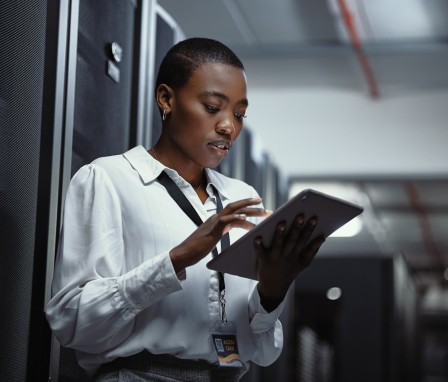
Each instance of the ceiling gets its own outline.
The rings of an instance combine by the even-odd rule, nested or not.
[[[311,161],[306,161],[309,174],[291,159],[291,155],[303,147],[284,136],[295,136],[296,131],[286,131],[278,143],[262,125],[274,113],[266,108],[254,109],[253,125],[272,150],[277,166],[284,169],[290,179],[300,182],[297,187],[305,187],[310,183],[318,187],[338,182],[357,191],[357,200],[366,207],[364,218],[365,227],[359,236],[349,239],[333,239],[332,247],[349,252],[363,250],[403,254],[422,289],[437,286],[445,294],[448,276],[448,191],[448,113],[448,2],[443,0],[224,0],[160,0],[159,4],[176,20],[186,37],[203,36],[217,39],[229,45],[242,59],[245,64],[250,86],[274,99],[297,88],[302,98],[313,97],[325,103],[337,103],[349,94],[374,104],[371,120],[387,106],[389,115],[394,115],[392,109],[403,107],[397,121],[392,119],[385,132],[374,126],[364,128],[362,149],[354,154],[360,159],[342,162],[344,147],[321,167],[312,167]],[[421,105],[425,118],[421,121],[411,113]],[[412,129],[396,131],[392,130],[400,123],[405,126],[412,125]],[[390,149],[385,143],[388,134],[395,137]],[[378,156],[378,149],[371,151],[374,146],[381,147],[383,163]],[[371,155],[371,167],[355,166],[367,163]],[[414,104],[408,100],[417,98],[424,101]],[[400,156],[396,154],[400,147],[407,147]],[[410,120],[400,118],[409,112]],[[333,101],[329,89],[336,95]],[[346,119],[345,126],[354,119]],[[319,139],[316,131],[312,139]],[[285,129],[292,124],[284,122]]]

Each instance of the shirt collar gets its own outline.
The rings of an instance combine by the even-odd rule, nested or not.
[[[158,177],[165,167],[159,162],[154,159],[146,150],[143,146],[140,145],[135,147],[123,154],[124,157],[137,172],[142,180],[145,184],[149,183],[153,181]]]
[[[181,177],[176,171],[165,166],[151,156],[143,146],[140,145],[135,147],[123,154],[124,157],[137,172],[142,180],[144,184],[152,182],[158,177],[163,170],[167,169],[167,172],[173,179]],[[205,171],[208,182],[212,184],[218,191],[220,195],[224,200],[229,198],[225,188],[225,184],[222,175],[213,170],[206,168]]]
[[[206,168],[205,170],[208,181],[210,183],[216,188],[223,200],[224,199],[229,199],[228,193],[227,193],[225,185],[223,181],[223,176],[217,172],[213,170]]]

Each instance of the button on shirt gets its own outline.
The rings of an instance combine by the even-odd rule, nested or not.
[[[146,350],[154,354],[170,354],[183,359],[205,360],[211,363],[218,362],[210,339],[210,325],[220,318],[219,285],[217,272],[207,269],[206,264],[211,258],[210,254],[181,274],[176,275],[169,256],[169,251],[188,237],[197,227],[180,208],[156,178],[164,169],[189,200],[204,221],[216,212],[216,201],[211,184],[216,187],[224,205],[238,200],[259,196],[252,187],[241,181],[229,178],[212,170],[206,169],[208,198],[203,205],[194,190],[176,171],[167,168],[150,156],[141,145],[121,155],[101,158],[81,168],[72,179],[66,197],[64,218],[52,287],[53,296],[46,309],[47,318],[54,334],[63,346],[76,349],[80,365],[92,374],[101,364]],[[238,343],[241,357],[247,368],[249,360],[261,365],[269,365],[279,357],[283,343],[282,327],[278,319],[284,304],[268,314],[261,305],[255,281],[226,274],[226,318],[236,322]],[[233,228],[229,233],[232,243],[247,231]]]

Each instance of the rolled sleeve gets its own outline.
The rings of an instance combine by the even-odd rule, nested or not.
[[[269,313],[263,308],[257,288],[254,288],[249,300],[249,316],[251,317],[251,321],[250,325],[254,333],[258,333],[267,331],[271,329],[279,318],[284,308],[285,304],[285,298],[276,309]]]
[[[263,366],[267,366],[271,364],[280,356],[283,346],[283,331],[282,326],[279,320],[279,317],[282,312],[285,305],[285,298],[282,302],[276,309],[269,313],[262,306],[257,288],[255,287],[252,292],[249,299],[249,309],[250,325],[255,343],[255,352],[252,359],[256,364]]]

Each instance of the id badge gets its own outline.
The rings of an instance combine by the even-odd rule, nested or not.
[[[220,320],[216,320],[211,327],[211,333],[213,345],[219,361],[219,366],[226,367],[242,367],[243,364],[240,358],[237,341],[236,328],[235,322],[231,321],[224,322]]]

